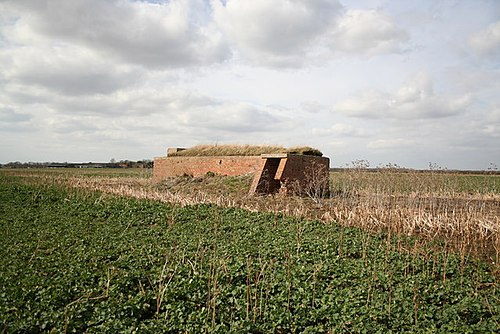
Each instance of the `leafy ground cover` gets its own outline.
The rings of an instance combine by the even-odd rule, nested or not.
[[[499,327],[499,295],[494,267],[461,253],[450,252],[435,239],[435,247],[423,247],[419,240],[379,233],[371,233],[355,228],[267,213],[251,212],[236,208],[222,208],[207,204],[182,207],[157,201],[122,197],[48,183],[44,185],[27,182],[23,178],[0,174],[0,332],[190,332],[255,332],[295,333],[374,332],[495,332]]]

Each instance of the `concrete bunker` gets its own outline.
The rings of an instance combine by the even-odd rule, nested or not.
[[[221,175],[233,176],[249,174],[255,174],[249,191],[249,195],[260,194],[271,194],[275,193],[323,196],[328,195],[329,183],[329,158],[323,157],[321,152],[309,147],[293,148],[287,149],[282,147],[252,146],[238,147],[227,145],[209,147],[205,150],[197,150],[197,146],[190,149],[178,148],[168,148],[166,156],[154,158],[153,177],[154,181],[159,182],[168,178],[185,175],[196,177],[205,175],[210,172]]]

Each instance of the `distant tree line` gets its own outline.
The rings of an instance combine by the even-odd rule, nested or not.
[[[57,162],[22,162],[18,161],[14,162],[9,162],[5,164],[0,164],[0,168],[153,168],[153,161],[148,159],[138,160],[139,161],[125,160],[116,161],[113,159],[110,160],[112,161],[103,163],[99,162],[85,162],[79,163]]]

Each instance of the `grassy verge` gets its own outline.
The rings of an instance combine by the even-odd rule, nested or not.
[[[367,232],[360,229],[267,213],[255,213],[235,208],[222,208],[211,205],[178,206],[157,201],[113,196],[94,191],[71,189],[54,184],[33,184],[19,177],[0,175],[0,332],[235,332],[421,332],[494,332],[499,326],[499,297],[495,273],[484,262],[447,251],[433,251],[421,245],[420,240]]]

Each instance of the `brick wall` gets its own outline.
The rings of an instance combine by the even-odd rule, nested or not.
[[[169,177],[181,176],[187,174],[195,177],[204,175],[208,172],[212,172],[218,174],[231,176],[242,175],[256,172],[260,166],[262,159],[260,156],[242,156],[232,157],[228,156],[214,157],[189,157],[159,157],[154,159],[153,178],[156,181],[160,181]]]
[[[250,194],[283,192],[282,193],[310,194],[312,192],[328,193],[329,183],[329,158],[323,157],[284,154],[251,156],[221,156],[217,157],[207,156],[187,156],[159,157],[154,159],[153,178],[156,182],[172,177],[187,175],[196,177],[206,175],[209,171],[221,175],[234,176],[254,173],[255,176],[250,190]]]
[[[312,192],[323,195],[327,195],[329,190],[329,158],[312,156],[286,154],[282,155],[269,155],[264,155],[265,164],[262,164],[253,181],[249,194],[258,193],[273,193],[277,192],[294,194],[307,194],[311,195]]]
[[[296,155],[291,155],[287,158],[280,178],[282,183],[292,183],[295,189],[284,189],[285,192],[288,191],[303,193],[308,193],[315,192],[318,194],[327,195],[329,192],[329,158],[312,156]]]
[[[315,174],[322,174],[323,176],[328,175],[329,169],[329,158],[323,157],[310,156],[300,155],[289,155],[286,160],[287,160],[285,165],[281,174],[281,179],[304,179],[308,177],[308,175]]]

